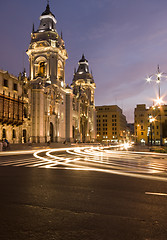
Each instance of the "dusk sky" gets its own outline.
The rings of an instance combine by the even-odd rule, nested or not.
[[[69,58],[66,63],[66,83],[71,84],[74,70],[83,53],[89,62],[89,66],[92,70],[96,86],[95,101],[96,105],[111,105],[116,104],[123,109],[123,113],[126,115],[128,122],[134,122],[134,109],[137,104],[146,103],[149,107],[153,102],[153,98],[156,98],[157,85],[146,83],[145,79],[149,74],[156,73],[158,63],[161,71],[167,72],[167,0],[87,0],[83,1],[79,0],[50,0],[50,8],[57,20],[57,30],[59,34],[62,32]],[[47,0],[14,0],[1,1],[1,11],[0,18],[1,22],[0,69],[8,70],[8,72],[17,76],[20,71],[23,71],[24,64],[28,75],[29,75],[29,67],[28,58],[25,53],[28,48],[30,41],[30,36],[32,29],[32,24],[35,23],[35,31],[38,27],[40,14],[46,9]],[[161,94],[165,95],[167,87],[167,81],[165,77],[161,83]]]

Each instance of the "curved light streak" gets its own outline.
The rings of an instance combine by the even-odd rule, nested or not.
[[[88,171],[92,171],[101,172],[126,176],[138,178],[154,180],[167,182],[167,178],[158,176],[154,176],[143,173],[157,173],[162,171],[164,164],[159,164],[155,162],[150,162],[155,160],[151,159],[152,160],[141,158],[143,155],[152,157],[159,156],[167,156],[164,154],[153,153],[147,152],[137,152],[123,151],[119,152],[117,151],[105,150],[109,147],[102,147],[104,148],[98,147],[76,147],[72,148],[66,148],[45,150],[41,150],[34,153],[34,156],[43,161],[45,160],[46,166],[40,166],[45,168],[66,169],[71,170]],[[71,157],[54,156],[56,152],[65,152],[71,155]],[[133,163],[134,157],[139,158],[138,162]],[[43,154],[44,152],[47,156],[39,156],[39,154]],[[134,172],[131,170],[127,172],[128,168],[135,170]],[[88,163],[92,164],[95,167],[90,167]],[[110,169],[115,167],[116,168],[120,168],[120,170],[116,169]],[[100,160],[101,156],[103,159],[102,161]],[[100,159],[96,160],[97,156]],[[127,155],[128,159],[125,159]],[[84,166],[86,163],[88,166]],[[130,163],[130,165],[127,164]]]

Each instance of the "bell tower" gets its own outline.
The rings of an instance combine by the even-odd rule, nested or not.
[[[48,3],[45,10],[41,15],[39,19],[40,19],[40,24],[36,32],[33,25],[31,36],[31,42],[27,51],[29,57],[30,67],[30,81],[36,81],[40,77],[44,83],[46,82],[60,85],[64,87],[65,81],[65,62],[68,58],[66,49],[65,48],[65,44],[61,36],[57,33],[56,26],[57,21],[50,9],[49,3]]]
[[[62,38],[58,33],[56,29],[56,25],[57,21],[54,15],[50,10],[49,2],[48,1],[45,11],[41,14],[40,18],[40,22],[39,26],[37,30],[33,27],[31,35],[31,41],[27,53],[29,57],[30,69],[30,83],[32,91],[31,94],[31,101],[32,137],[32,142],[38,142],[59,141],[58,138],[62,141],[65,137],[63,134],[65,126],[65,104],[63,99],[65,99],[65,63],[68,57],[67,52],[65,48],[65,44]]]
[[[73,93],[79,101],[80,117],[79,130],[80,128],[81,140],[84,142],[95,140],[96,136],[96,113],[95,108],[94,95],[96,87],[92,74],[89,71],[89,66],[88,61],[83,54],[81,59],[79,60],[78,65],[79,65],[77,70],[75,70],[74,75],[71,86],[73,90]]]

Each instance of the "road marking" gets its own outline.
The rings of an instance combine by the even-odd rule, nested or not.
[[[159,193],[149,192],[145,192],[145,194],[150,195],[164,196],[167,196],[167,193]]]

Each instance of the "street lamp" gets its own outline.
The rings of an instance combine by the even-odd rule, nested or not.
[[[156,100],[156,106],[159,106],[159,116],[160,122],[159,120],[160,124],[160,145],[162,145],[162,134],[161,119],[161,106],[163,102],[161,95],[160,86],[160,84],[163,78],[167,79],[165,78],[167,78],[167,74],[163,72],[160,72],[160,68],[158,64],[157,68],[157,72],[154,74],[152,74],[146,78],[146,80],[148,83],[155,82],[156,82],[156,83],[158,86],[158,96]]]
[[[137,124],[136,127],[136,143],[138,143],[139,135],[139,130],[140,124]]]
[[[153,138],[152,140],[153,131],[152,133],[153,126],[153,123],[157,120],[152,116],[150,114],[149,119],[150,125],[151,139],[151,147],[152,145],[153,140],[152,142]],[[149,144],[149,141],[148,142]]]

